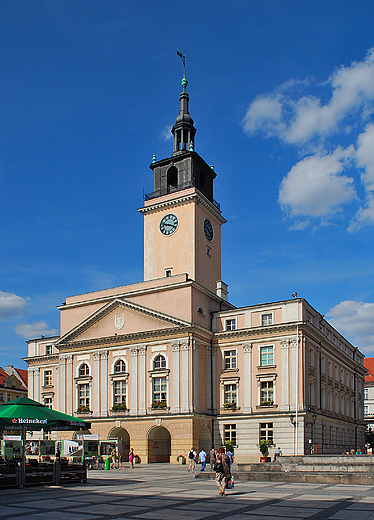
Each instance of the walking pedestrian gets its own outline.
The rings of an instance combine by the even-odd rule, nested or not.
[[[188,473],[189,472],[194,472],[195,469],[196,459],[197,454],[193,447],[192,447],[188,455],[189,463]]]
[[[119,469],[122,470],[124,469],[123,464],[123,453],[121,452],[120,451],[118,460],[119,462]]]
[[[213,445],[210,451],[210,463],[211,471],[213,471],[214,465],[216,462],[216,454],[217,454],[214,446]]]
[[[134,453],[134,449],[132,448],[131,447],[129,455],[130,469],[134,469],[134,460],[135,456]]]
[[[225,495],[225,489],[227,484],[228,478],[230,475],[230,460],[228,456],[225,452],[225,447],[220,447],[217,454],[216,459],[216,463],[215,467],[216,475],[215,480],[217,485],[220,489],[219,495]]]
[[[203,472],[205,471],[206,463],[206,459],[207,455],[204,449],[202,449],[199,454],[199,460],[201,464],[201,472]]]

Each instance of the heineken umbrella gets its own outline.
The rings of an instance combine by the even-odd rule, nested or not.
[[[40,403],[28,398],[22,397],[0,404],[0,430],[18,430],[29,431],[42,429],[47,431],[66,430],[87,430],[91,428],[91,423],[69,415],[51,409]]]

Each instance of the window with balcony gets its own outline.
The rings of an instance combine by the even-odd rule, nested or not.
[[[273,365],[274,363],[274,347],[272,346],[262,346],[264,347],[260,347],[260,366]]]
[[[236,350],[226,350],[228,351],[224,351],[223,355],[224,359],[224,370],[236,369],[237,367],[237,354]]]

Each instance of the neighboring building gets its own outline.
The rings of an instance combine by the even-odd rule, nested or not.
[[[373,430],[374,428],[374,358],[364,358],[364,365],[368,372],[365,374],[364,393],[364,419],[366,424]]]
[[[0,403],[12,400],[16,398],[23,397],[27,397],[28,391],[27,387],[28,375],[28,370],[14,368],[12,365],[7,365],[4,370],[1,366],[0,369]]]
[[[63,412],[89,418],[92,422],[92,433],[98,433],[101,439],[118,438],[124,453],[132,446],[143,462],[175,461],[180,453],[186,454],[191,447],[209,449],[212,442],[218,445],[229,439],[236,445],[236,461],[259,460],[258,444],[262,437],[282,446],[283,454],[309,453],[312,444],[316,444],[318,453],[340,453],[343,448],[364,447],[363,398],[364,367],[363,355],[332,327],[302,298],[238,308],[228,302],[227,286],[221,279],[221,225],[225,223],[219,204],[213,199],[213,182],[216,174],[195,151],[195,127],[188,111],[187,80],[183,78],[180,111],[173,128],[174,143],[172,157],[152,162],[153,192],[145,197],[144,207],[139,210],[144,218],[144,282],[66,298],[65,303],[59,307],[61,322],[59,337],[29,340],[28,345],[29,396]]]

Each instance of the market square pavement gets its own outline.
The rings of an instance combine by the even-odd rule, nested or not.
[[[69,484],[62,486],[35,486],[22,489],[0,489],[0,519],[55,520],[112,520],[131,519],[189,520],[208,519],[253,520],[326,519],[342,520],[347,519],[374,519],[374,486],[364,486],[293,483],[236,482],[234,489],[228,491],[224,497],[219,497],[214,480],[198,479],[188,473],[185,465],[156,464],[152,465],[138,465],[133,469],[103,471],[89,470],[87,483]]]

